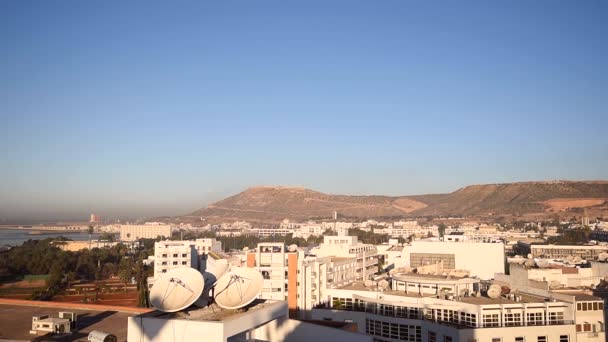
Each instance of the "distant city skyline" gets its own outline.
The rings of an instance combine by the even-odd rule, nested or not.
[[[480,1],[444,3],[368,2],[333,3],[310,1],[297,4],[277,2],[245,3],[51,2],[16,1],[0,3],[0,38],[4,43],[0,85],[0,220],[89,218],[90,213],[118,217],[181,215],[256,185],[300,186],[332,194],[356,194],[407,195],[450,192],[470,184],[547,180],[608,180],[608,37],[608,3],[596,1],[580,2],[489,3]]]

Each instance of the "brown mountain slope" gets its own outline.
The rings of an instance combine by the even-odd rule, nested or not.
[[[258,220],[274,220],[286,218],[303,219],[314,217],[330,217],[334,211],[338,211],[341,215],[360,217],[402,216],[414,210],[425,207],[424,203],[406,198],[400,198],[384,196],[358,196],[330,195],[302,188],[282,187],[252,187],[243,192],[212,204],[205,208],[194,212],[191,216],[215,217]]]
[[[330,217],[334,211],[338,211],[341,215],[353,217],[371,217],[437,215],[463,215],[468,216],[477,215],[502,214],[519,215],[529,213],[541,213],[554,206],[557,200],[564,208],[564,202],[582,206],[591,205],[603,205],[608,199],[608,182],[603,181],[587,182],[556,181],[477,185],[468,186],[448,194],[441,194],[391,197],[387,196],[352,196],[327,194],[302,188],[284,187],[252,187],[243,192],[212,204],[189,215],[198,217],[260,221],[277,221],[285,218],[296,219],[305,219],[315,217]],[[585,201],[568,201],[568,199],[585,199]]]
[[[424,209],[414,212],[421,215],[475,215],[498,214],[521,215],[527,213],[543,212],[557,199],[595,199],[595,201],[584,202],[592,205],[596,205],[608,200],[608,182],[599,181],[589,182],[554,181],[552,182],[530,182],[499,184],[476,185],[468,186],[448,194],[438,196],[434,195],[428,196],[412,196],[412,198],[427,204]]]

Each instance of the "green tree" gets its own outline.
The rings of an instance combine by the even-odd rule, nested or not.
[[[440,239],[442,239],[443,240],[445,233],[447,227],[446,226],[444,223],[440,223],[438,226],[438,231]]]
[[[118,270],[118,275],[120,279],[124,282],[130,282],[133,276],[133,262],[131,258],[129,257],[125,257],[121,259]]]

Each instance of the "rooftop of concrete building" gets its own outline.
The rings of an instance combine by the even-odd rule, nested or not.
[[[389,288],[381,291],[375,286],[368,287],[364,285],[364,283],[360,281],[359,281],[337,287],[337,289],[343,290],[360,291],[364,291],[376,293],[381,293],[389,295],[394,295],[406,297],[417,298],[429,297],[430,299],[437,296],[431,295],[421,295],[417,293],[407,293],[403,291],[396,291]]]
[[[2,322],[0,332],[0,339],[7,340],[32,340],[37,335],[30,335],[29,331],[32,326],[32,316],[48,315],[52,317],[58,317],[58,312],[73,312],[77,314],[78,330],[60,339],[54,338],[53,340],[69,341],[84,340],[92,330],[99,330],[115,335],[118,341],[127,341],[127,318],[146,311],[146,309],[131,308],[77,303],[43,302],[16,300],[0,299],[0,321]]]
[[[175,319],[214,322],[220,322],[233,319],[243,315],[254,313],[258,310],[275,306],[281,303],[277,301],[256,299],[256,300],[244,308],[236,310],[229,310],[220,308],[215,303],[203,308],[192,307],[178,312],[171,313],[159,311],[153,311],[141,315],[144,317],[150,317],[162,319]]]
[[[427,280],[454,280],[469,279],[477,281],[480,281],[476,279],[464,276],[447,275],[433,274],[425,274],[409,272],[403,272],[397,273],[392,274],[392,277],[399,280],[399,278],[407,278],[414,281],[416,277],[422,281]]]
[[[532,303],[543,303],[547,301],[547,298],[524,293],[517,293],[518,300],[505,297],[491,298],[484,295],[478,296],[463,296],[455,297],[454,301],[471,304],[480,305],[507,304]],[[411,292],[407,293],[403,291],[396,291],[389,288],[383,291],[378,290],[376,286],[371,287],[367,287],[361,282],[356,282],[351,284],[346,285],[336,288],[342,290],[361,291],[365,291],[373,293],[381,293],[387,295],[391,295],[412,298],[437,298],[438,295],[413,293]],[[594,297],[597,301],[599,298]]]
[[[519,301],[512,299],[503,297],[495,298],[491,298],[483,295],[481,296],[475,296],[459,297],[459,301],[465,303],[480,305],[505,304],[528,303],[542,303],[546,302],[546,297],[535,296],[523,293],[518,293],[517,295],[520,299]]]
[[[559,293],[567,295],[574,296],[576,301],[600,301],[604,299],[582,292],[576,291],[556,291],[556,293]]]

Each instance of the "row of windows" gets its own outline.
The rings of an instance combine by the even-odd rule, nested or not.
[[[604,309],[604,305],[603,302],[578,302],[577,305],[577,311],[596,311],[600,310],[600,311]]]
[[[405,341],[416,342],[422,342],[422,336],[421,327],[416,325],[409,325],[393,323],[375,320],[366,319],[366,334]]]
[[[173,260],[172,265],[179,265],[179,262],[178,261],[174,261]],[[187,261],[181,261],[181,265],[186,265],[188,264]],[[168,263],[165,261],[164,260],[161,264],[164,266],[166,266]]]
[[[186,253],[180,255],[182,256],[180,257],[184,257],[182,258],[188,257],[188,254],[184,254]],[[171,256],[175,258],[179,257],[179,254],[174,254]],[[168,256],[168,254],[162,254],[163,259],[164,258],[167,258]]]
[[[586,323],[582,324],[577,324],[576,327],[576,332],[592,332],[603,331],[603,325],[601,322],[598,327],[594,324]]]
[[[504,316],[503,326],[519,326],[523,325],[521,313],[505,313]],[[483,314],[483,327],[496,327],[500,326],[499,313],[491,314]],[[528,325],[544,325],[544,312],[527,312]],[[564,312],[549,312],[548,315],[549,320],[548,324],[564,324]]]
[[[569,335],[560,335],[559,340],[559,342],[569,342]],[[547,342],[547,336],[537,336],[536,342]],[[517,342],[525,342],[525,337],[519,336],[520,337],[515,337],[514,341]],[[499,337],[495,337],[497,338],[492,338],[492,342],[505,342],[507,341],[503,341],[503,339]]]

